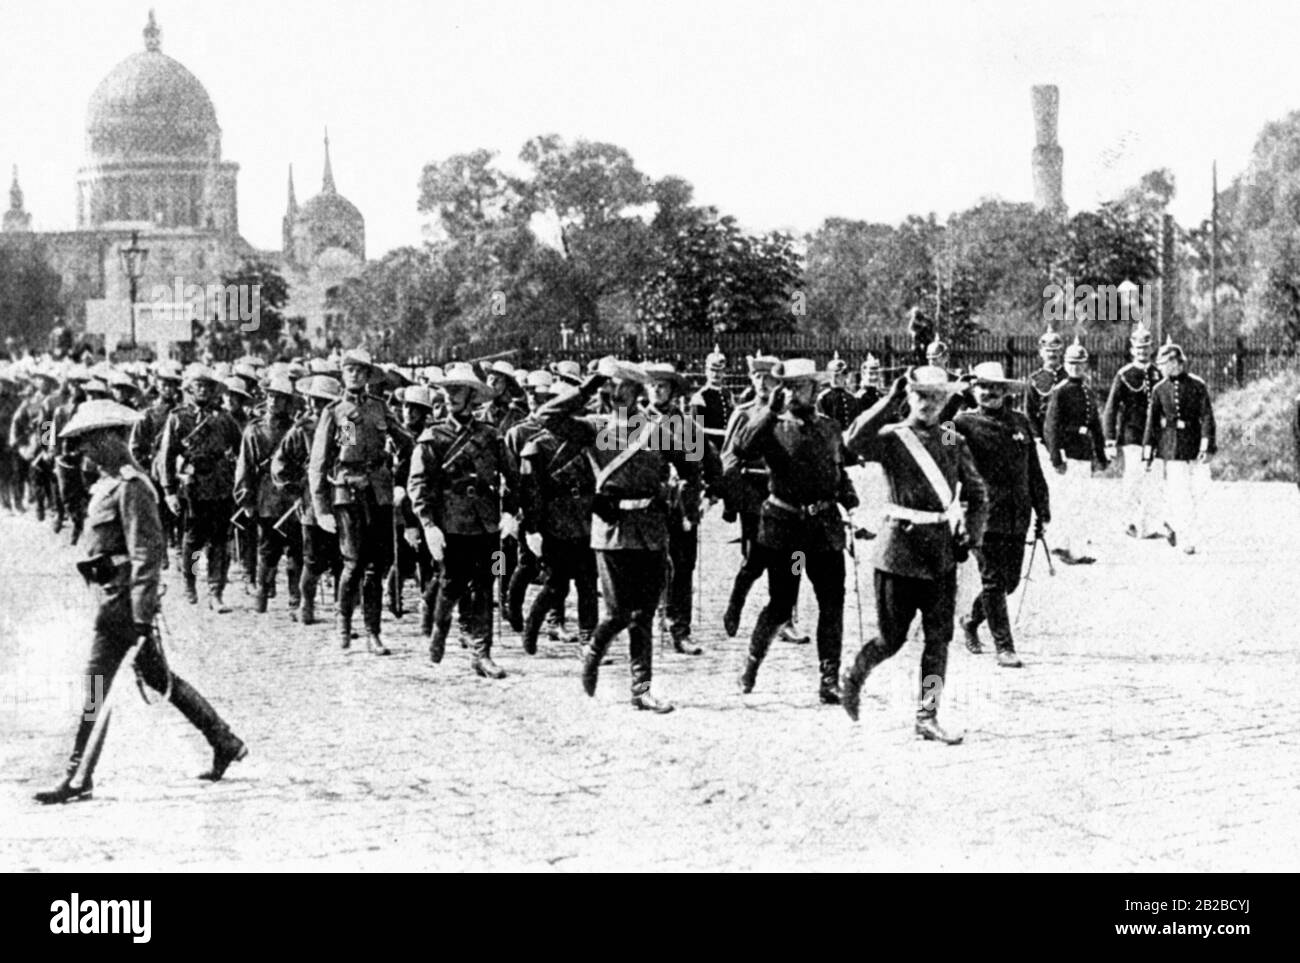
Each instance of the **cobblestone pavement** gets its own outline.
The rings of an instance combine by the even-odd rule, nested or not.
[[[817,702],[814,647],[776,643],[751,697],[735,691],[747,634],[766,592],[757,586],[737,639],[726,639],[717,624],[740,549],[714,512],[704,526],[702,658],[684,657],[656,645],[656,691],[680,707],[665,717],[630,709],[625,637],[618,639],[594,701],[581,693],[575,647],[552,642],[528,658],[508,629],[497,653],[510,678],[496,684],[473,676],[466,652],[453,644],[441,666],[429,665],[413,612],[385,626],[393,657],[341,652],[327,623],[304,630],[287,619],[283,588],[264,617],[232,586],[233,614],[219,617],[181,603],[175,570],[168,573],[172,663],[207,695],[249,744],[252,753],[215,786],[193,779],[209,760],[204,742],[175,711],[124,692],[96,778],[95,801],[42,809],[29,796],[60,773],[74,714],[74,680],[88,647],[91,598],[71,568],[77,553],[29,517],[0,519],[0,869],[311,868],[508,869],[1295,870],[1300,863],[1300,829],[1293,815],[1300,783],[1296,581],[1300,501],[1291,485],[1241,483],[1214,487],[1206,515],[1220,521],[1198,556],[1186,557],[1160,542],[1104,536],[1097,565],[1047,571],[1038,558],[1018,636],[1027,668],[1007,671],[953,643],[942,721],[969,734],[965,745],[951,748],[915,741],[910,727],[920,648],[915,640],[870,678],[860,724]],[[846,654],[859,643],[851,586],[846,614]],[[869,572],[863,569],[865,631],[873,624]],[[815,602],[803,591],[803,625],[815,625]],[[1118,505],[1118,485],[1106,482],[1104,496]],[[968,600],[974,584],[966,571],[960,593]]]

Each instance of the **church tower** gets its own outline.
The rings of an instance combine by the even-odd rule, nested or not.
[[[298,211],[293,175],[292,163],[290,164],[288,175],[288,195],[286,212],[282,221],[282,251],[287,261],[292,264],[296,262],[293,237]]]
[[[3,232],[23,232],[31,230],[31,215],[24,211],[24,199],[18,180],[17,165],[13,168],[9,208],[3,216]]]

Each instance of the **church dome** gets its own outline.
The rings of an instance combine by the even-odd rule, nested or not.
[[[331,226],[350,227],[363,222],[363,218],[358,208],[342,195],[335,192],[320,193],[307,201],[302,207],[298,216],[301,221],[322,228],[327,228]]]
[[[204,159],[219,155],[220,132],[213,103],[203,85],[186,67],[160,51],[160,32],[151,13],[144,32],[146,49],[123,60],[104,77],[90,98],[87,115],[87,151],[93,164],[148,158]]]

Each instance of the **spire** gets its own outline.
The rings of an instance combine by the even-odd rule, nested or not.
[[[336,192],[330,157],[329,146],[328,128],[326,126],[324,140],[324,167],[322,193],[327,193],[332,194]]]
[[[150,8],[148,16],[148,20],[143,32],[146,50],[153,52],[159,51],[160,47],[160,40],[161,32],[156,22],[154,9]]]
[[[289,263],[295,263],[295,255],[293,239],[294,231],[298,209],[294,184],[292,164],[290,164],[288,179],[288,196],[286,212],[282,221],[282,250]]]
[[[293,177],[293,169],[291,163],[288,172],[288,191],[287,212],[291,217],[297,213],[298,208]]]
[[[12,181],[10,191],[10,210],[21,213],[23,210],[23,196],[18,179],[18,169],[15,163],[12,169]]]
[[[18,180],[17,166],[14,164],[10,194],[10,208],[6,211],[0,224],[5,232],[28,231],[31,227],[31,216],[24,211],[24,199]]]

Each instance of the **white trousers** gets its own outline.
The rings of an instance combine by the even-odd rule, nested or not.
[[[1159,496],[1158,480],[1153,471],[1148,472],[1142,458],[1142,448],[1138,445],[1124,445],[1121,449],[1123,457],[1123,476],[1122,485],[1124,504],[1124,523],[1135,527],[1139,537],[1144,537],[1156,529],[1159,522],[1156,502]]]
[[[1165,509],[1167,521],[1176,534],[1178,548],[1197,547],[1202,534],[1199,517],[1199,505],[1209,487],[1210,475],[1208,463],[1172,460],[1163,462]]]
[[[1066,471],[1064,475],[1050,474],[1057,483],[1052,491],[1052,547],[1062,549],[1076,555],[1087,554],[1085,548],[1091,540],[1090,532],[1096,523],[1095,502],[1097,487],[1091,479],[1092,465],[1090,460],[1065,459]]]

